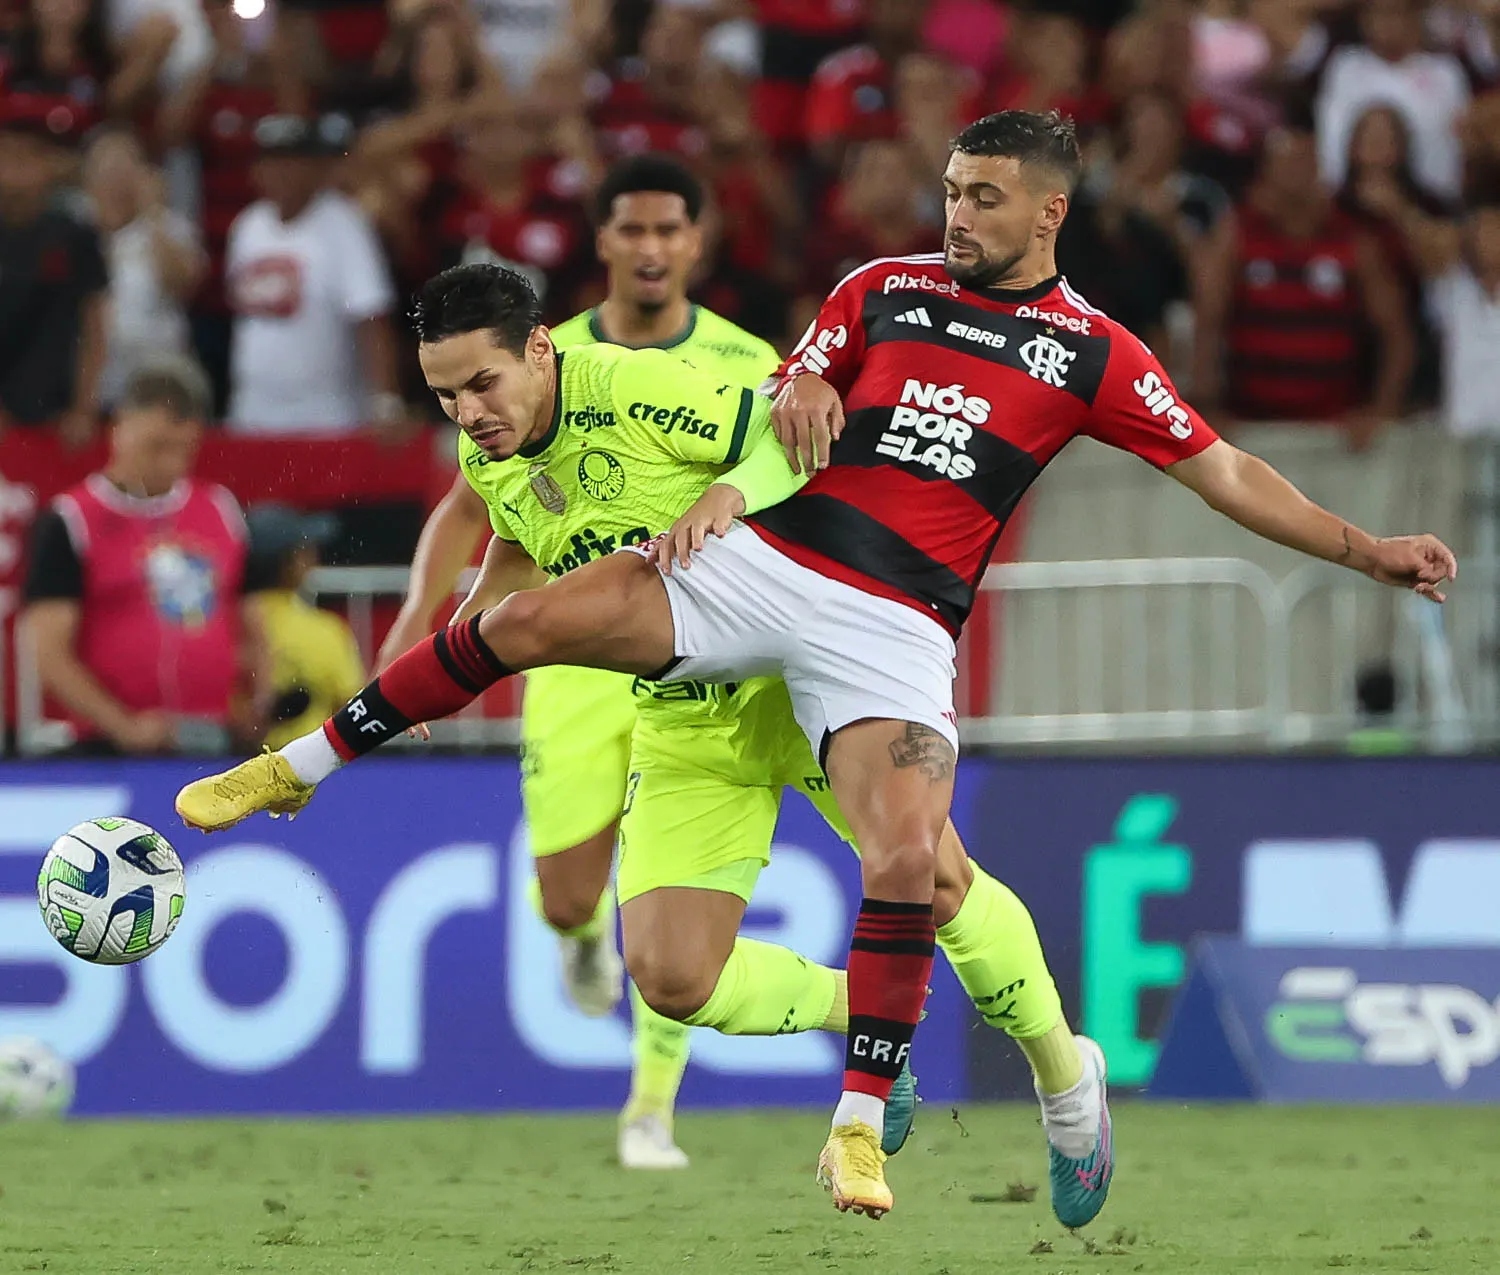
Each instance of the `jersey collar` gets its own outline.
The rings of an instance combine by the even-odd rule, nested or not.
[[[153,497],[135,496],[118,487],[101,472],[96,472],[85,479],[85,486],[100,503],[116,512],[132,516],[161,517],[177,513],[186,505],[192,490],[190,480],[179,479],[167,493]]]
[[[562,416],[563,391],[562,386],[563,363],[564,355],[562,351],[555,351],[555,375],[554,410],[551,422],[545,434],[536,442],[519,448],[517,454],[526,459],[532,459],[538,456],[550,446],[557,436]]]
[[[627,348],[650,348],[666,350],[674,348],[688,341],[695,331],[699,314],[699,305],[690,302],[689,314],[686,324],[677,334],[665,341],[641,347],[623,347]],[[588,321],[588,330],[596,342],[608,344],[619,344],[604,333],[598,314],[598,307],[589,310]]]
[[[1028,288],[1020,289],[1012,289],[1000,287],[993,287],[984,290],[983,295],[1006,304],[1021,304],[1032,303],[1040,300],[1052,292],[1059,284],[1062,276],[1058,273]]]

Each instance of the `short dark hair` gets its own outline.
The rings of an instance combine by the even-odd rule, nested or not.
[[[704,202],[704,191],[701,183],[686,165],[672,156],[658,153],[647,153],[626,158],[618,162],[607,172],[595,195],[595,213],[598,225],[606,224],[612,215],[614,200],[621,195],[642,192],[676,194],[682,198],[690,221],[696,223],[701,215]]]
[[[209,379],[199,364],[185,356],[161,356],[136,366],[128,375],[117,408],[121,410],[165,409],[180,420],[205,420],[211,411],[212,393]]]
[[[488,262],[454,266],[435,275],[424,284],[411,309],[411,321],[421,343],[428,343],[480,330],[490,330],[496,346],[520,357],[532,332],[541,322],[541,304],[530,282],[518,272]]]
[[[983,117],[964,128],[951,142],[950,151],[973,156],[1017,158],[1022,165],[1048,169],[1062,179],[1070,193],[1082,174],[1082,162],[1075,125],[1071,119],[1054,110],[1044,113],[1016,110],[1006,110]]]

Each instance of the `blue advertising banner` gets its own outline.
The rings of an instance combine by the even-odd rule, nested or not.
[[[377,758],[340,773],[296,821],[258,819],[209,839],[183,829],[172,811],[173,794],[202,768],[174,762],[10,764],[0,768],[0,1035],[39,1036],[79,1062],[78,1110],[87,1113],[350,1112],[610,1107],[624,1101],[630,1038],[626,1016],[586,1019],[568,1004],[560,984],[555,939],[533,913],[526,888],[531,873],[514,759]],[[131,968],[96,968],[62,952],[41,923],[33,884],[40,859],[55,836],[82,819],[111,814],[136,817],[167,833],[189,868],[183,921],[164,949]],[[813,959],[842,966],[860,895],[857,862],[804,801],[786,800],[772,858],[747,919],[747,934],[787,944]],[[737,1040],[698,1030],[683,1094],[684,1105],[827,1104],[837,1098],[843,1042],[824,1033]],[[938,1102],[966,1097],[963,1032],[974,1013],[947,968],[938,971],[914,1055],[925,1095]]]
[[[1497,1102],[1500,1091],[1500,950],[1251,946],[1237,939],[1211,938],[1195,944],[1192,973],[1164,1033],[1161,1055],[1148,1094],[1173,1099],[1250,1097],[1271,1102],[1369,1103],[1390,1102]]]
[[[1490,758],[1196,757],[1192,758],[964,760],[959,772],[969,797],[958,823],[974,856],[1024,898],[1036,919],[1046,952],[1073,1022],[1104,1045],[1116,1084],[1145,1085],[1157,1064],[1157,1034],[1187,973],[1190,943],[1200,933],[1237,935],[1253,946],[1326,946],[1368,949],[1500,948],[1500,761]],[[1008,1043],[989,1032],[972,1032],[970,1083],[976,1097],[1021,1096],[1028,1079]]]
[[[53,1036],[83,1062],[80,1104],[93,1111],[397,1110],[610,1105],[624,1095],[628,1048],[625,1019],[583,1019],[562,997],[552,937],[531,914],[524,886],[529,871],[513,759],[373,758],[339,775],[296,822],[256,820],[219,838],[190,837],[175,821],[170,798],[193,768],[176,762],[0,765],[0,1032]],[[1030,905],[1072,1021],[1104,1044],[1116,1084],[1145,1086],[1156,1068],[1159,1036],[1199,933],[1234,935],[1253,947],[1500,950],[1500,761],[1481,759],[1231,757],[1174,759],[964,759],[954,817],[973,854]],[[97,970],[62,954],[41,925],[32,893],[36,866],[49,841],[79,818],[125,812],[166,830],[192,871],[184,923],[164,950],[130,971]],[[842,963],[859,893],[855,862],[800,798],[788,797],[749,929],[817,958]],[[683,1099],[690,1103],[825,1102],[837,1085],[838,1049],[825,1037],[733,1042],[699,1031]],[[929,1101],[1027,1095],[1025,1062],[1004,1035],[978,1024],[940,958],[916,1066]]]

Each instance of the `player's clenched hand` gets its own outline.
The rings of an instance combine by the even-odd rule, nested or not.
[[[1458,570],[1455,556],[1449,548],[1434,536],[1424,534],[1382,538],[1376,541],[1370,553],[1372,561],[1366,572],[1379,583],[1413,590],[1420,595],[1441,604],[1446,598],[1440,587],[1445,581],[1456,579]]]
[[[810,473],[827,466],[832,444],[841,434],[845,423],[842,403],[836,390],[819,376],[804,372],[786,383],[776,398],[771,415],[774,432],[785,449],[793,473]]]
[[[722,537],[745,509],[744,495],[730,484],[717,483],[708,487],[704,493],[673,525],[669,532],[660,538],[656,550],[657,565],[664,574],[670,574],[675,560],[686,569],[690,564],[690,555],[702,548],[709,534]]]

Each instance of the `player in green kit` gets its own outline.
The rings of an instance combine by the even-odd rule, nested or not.
[[[559,936],[565,982],[574,1004],[592,1016],[611,1012],[621,996],[622,971],[614,943],[614,903],[609,887],[617,829],[625,798],[632,728],[636,718],[636,678],[599,670],[556,666],[527,675],[522,710],[522,796],[536,869],[537,911]],[[596,249],[609,274],[605,301],[551,329],[552,344],[561,351],[598,343],[667,350],[734,385],[754,388],[775,370],[780,358],[772,346],[687,298],[688,281],[701,256],[703,191],[696,177],[674,157],[644,154],[621,161],[606,176],[596,196]],[[688,1029],[651,1012],[633,993],[634,1055],[632,1090],[619,1126],[619,1156],[628,1168],[686,1167],[687,1159],[672,1137],[672,1111],[689,1052]],[[431,622],[491,526],[484,500],[461,473],[424,528],[415,557],[408,596],[381,649],[376,668],[382,668],[430,632]],[[596,553],[584,535],[581,552]]]
[[[493,532],[479,578],[454,623],[439,638],[439,661],[458,683],[476,683],[484,656],[472,639],[479,613],[542,572],[561,577],[600,554],[643,543],[706,493],[732,493],[731,513],[754,512],[799,486],[769,428],[770,401],[653,350],[631,351],[605,345],[555,351],[524,279],[495,267],[470,266],[444,273],[424,288],[418,320],[424,373],[450,415],[461,424],[461,469],[490,511]],[[771,1035],[814,1029],[849,1032],[845,972],[814,964],[789,949],[736,936],[745,907],[767,854],[782,786],[800,786],[842,835],[848,836],[778,678],[755,677],[732,686],[635,680],[637,712],[618,878],[627,961],[647,1003],[675,1023],[711,1027],[728,1034]],[[938,940],[982,1015],[1018,1040],[1042,1083],[1056,1093],[1079,1082],[1083,1061],[1065,1021],[1029,915],[1015,895],[968,861],[950,825],[940,846],[934,909]],[[225,828],[256,809],[295,810],[313,795],[301,766],[336,768],[339,755],[328,736],[321,734],[184,788],[177,807],[185,822],[208,829]],[[378,727],[401,716],[375,683],[350,713]],[[882,1140],[885,1152],[898,1147],[910,1120],[892,1095]],[[871,1172],[878,1173],[882,1150],[871,1145]],[[320,750],[334,755],[332,763],[302,755]],[[1093,1215],[1059,1214],[1076,1226]]]

